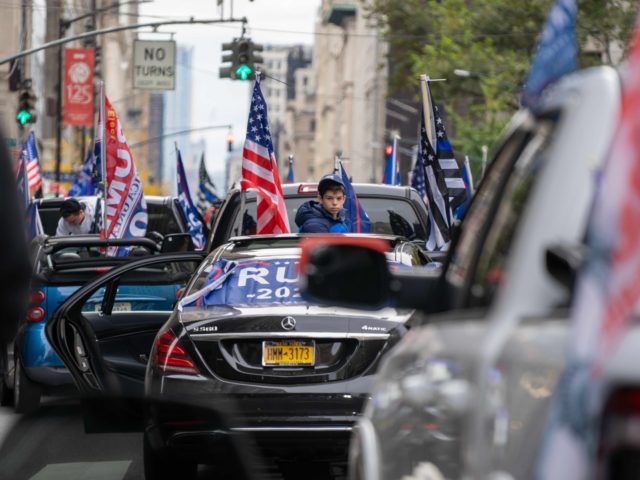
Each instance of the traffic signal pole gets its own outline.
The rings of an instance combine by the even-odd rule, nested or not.
[[[59,65],[62,65],[62,45],[78,40],[89,39],[102,35],[130,30],[135,30],[145,28],[152,28],[155,32],[158,27],[168,25],[176,25],[199,24],[204,25],[222,23],[241,23],[246,26],[247,21],[246,17],[236,18],[232,18],[225,19],[198,19],[192,18],[188,20],[171,20],[155,22],[148,22],[130,25],[123,25],[86,32],[72,36],[58,39],[17,53],[6,57],[0,58],[0,66],[15,59],[21,59],[27,56],[40,51],[55,47],[61,47],[58,55]],[[59,123],[56,134],[56,181],[59,181],[61,161],[61,131],[62,69],[60,68],[58,74],[58,91],[59,97],[56,115]],[[61,32],[63,25],[61,21]]]
[[[75,41],[85,39],[116,32],[146,28],[156,29],[161,26],[170,25],[200,24],[204,25],[222,23],[247,23],[246,17],[241,18],[217,19],[201,19],[175,20],[156,22],[152,22],[130,25],[119,26],[96,30],[91,31],[45,43],[40,46],[29,49],[6,57],[0,58],[0,65],[7,63],[14,59],[22,58],[37,52]]]

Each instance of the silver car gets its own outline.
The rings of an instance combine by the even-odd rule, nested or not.
[[[399,286],[412,285],[417,279],[391,279],[388,294],[399,304],[421,306],[424,313],[421,327],[413,328],[386,357],[379,374],[377,385],[353,436],[350,454],[350,477],[367,479],[524,478],[533,477],[552,395],[565,363],[565,349],[568,331],[568,310],[575,272],[599,170],[606,154],[620,107],[621,87],[618,73],[609,67],[599,67],[568,76],[551,91],[537,112],[521,111],[513,118],[496,151],[492,164],[457,234],[442,276],[434,282],[421,281],[432,291],[413,297]]]

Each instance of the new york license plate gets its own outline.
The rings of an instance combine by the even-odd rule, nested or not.
[[[296,340],[285,340],[281,341],[263,341],[262,356],[262,366],[313,366],[315,362],[315,342],[311,340],[310,341]]]
[[[132,310],[132,306],[130,302],[115,302],[112,308],[112,312],[123,312],[130,311]],[[94,306],[96,312],[100,311],[101,309],[101,304],[99,303]]]

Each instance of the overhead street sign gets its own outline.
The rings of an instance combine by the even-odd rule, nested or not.
[[[176,45],[174,40],[162,41],[135,40],[134,44],[133,67],[133,88],[152,90],[175,90],[176,56]]]

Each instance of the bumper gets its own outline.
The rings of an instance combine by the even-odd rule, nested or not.
[[[147,410],[145,430],[150,448],[161,454],[169,454],[200,463],[214,464],[225,461],[226,452],[237,442],[246,443],[263,458],[291,461],[326,461],[346,464],[351,432],[359,417],[369,393],[343,393],[349,390],[369,390],[371,378],[311,386],[294,386],[283,388],[262,387],[258,385],[233,385],[232,392],[226,393],[206,391],[220,386],[209,380],[180,382],[164,377],[162,398],[171,398],[177,402],[189,398],[188,405],[173,403],[156,403]],[[192,396],[189,387],[200,392]]]
[[[74,384],[73,379],[69,371],[64,367],[25,367],[25,374],[34,382],[42,385],[54,387]]]

